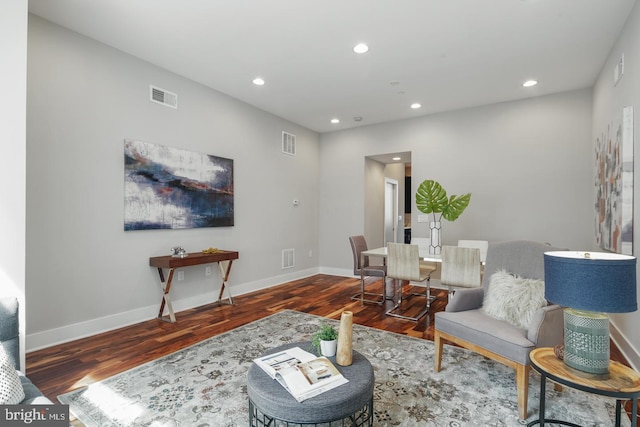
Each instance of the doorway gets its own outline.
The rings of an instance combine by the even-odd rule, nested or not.
[[[390,242],[395,243],[397,242],[399,218],[398,215],[398,181],[390,178],[385,178],[384,214],[384,247]]]
[[[378,247],[385,246],[387,242],[404,242],[405,227],[410,227],[411,213],[405,213],[405,177],[411,173],[411,152],[397,152],[393,153],[365,156],[364,187],[364,234],[370,247]],[[387,198],[387,187],[388,187],[391,195]],[[395,191],[392,191],[393,183],[395,184]],[[391,204],[394,209],[390,208]]]

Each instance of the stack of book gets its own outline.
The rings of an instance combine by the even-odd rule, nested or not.
[[[272,378],[276,380],[299,402],[304,401],[348,382],[327,357],[319,357],[298,347],[294,347],[289,349],[255,359],[254,362],[260,367]]]

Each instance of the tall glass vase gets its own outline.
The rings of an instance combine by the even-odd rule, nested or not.
[[[433,221],[429,223],[430,231],[430,235],[429,254],[441,254],[441,221]]]

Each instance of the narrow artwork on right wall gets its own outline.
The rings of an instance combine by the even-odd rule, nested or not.
[[[633,127],[634,119],[632,105],[622,109],[622,117],[616,117],[595,141],[595,191],[596,195],[595,204],[596,215],[595,222],[595,232],[597,245],[606,250],[629,255],[633,255],[633,183],[634,167],[633,142],[634,136]]]

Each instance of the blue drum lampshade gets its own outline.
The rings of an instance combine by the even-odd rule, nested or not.
[[[605,313],[623,313],[637,311],[636,274],[636,257],[611,253],[564,251],[556,251],[544,253],[545,283],[545,297],[548,301],[566,307],[564,315],[564,362],[570,367],[594,374],[607,374],[609,365],[609,320]]]

